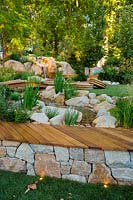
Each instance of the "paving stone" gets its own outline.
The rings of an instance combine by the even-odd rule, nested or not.
[[[34,144],[30,144],[30,146],[34,152],[39,153],[48,153],[53,152],[53,146],[42,145]]]
[[[125,151],[104,151],[105,153],[106,161],[107,165],[109,165],[111,167],[116,167],[120,168],[123,167],[128,167],[130,164],[130,159],[129,152]]]
[[[67,165],[65,165],[61,164],[61,173],[62,175],[66,175],[70,174],[70,172],[71,166]]]
[[[132,182],[133,184],[133,169],[129,168],[111,168],[112,170],[112,174],[114,177],[115,178],[119,181],[128,182]]]
[[[105,163],[105,160],[104,151],[100,150],[89,149],[85,149],[85,161],[91,163]]]
[[[60,147],[54,147],[56,158],[57,161],[62,162],[67,162],[69,159],[69,153],[68,148]]]
[[[4,146],[17,147],[21,144],[19,143],[21,142],[9,141],[4,140],[3,142],[2,140],[2,145]]]
[[[75,160],[83,161],[84,157],[84,154],[83,149],[77,148],[70,148],[70,158],[71,158]]]
[[[72,174],[87,176],[91,173],[91,165],[84,161],[74,161],[72,167],[71,172]]]
[[[29,163],[27,163],[27,175],[35,176],[35,173],[33,165]]]
[[[68,175],[62,175],[62,178],[65,179],[66,179],[79,182],[86,183],[87,182],[85,177],[83,176],[72,174]]]
[[[26,161],[30,163],[33,163],[34,161],[34,154],[31,148],[28,144],[24,143],[22,143],[18,148],[15,156],[18,158],[19,158]]]
[[[15,155],[17,147],[6,147],[8,156],[11,157],[15,157]]]

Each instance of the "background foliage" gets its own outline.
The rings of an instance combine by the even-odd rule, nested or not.
[[[79,72],[84,70],[84,67],[91,67],[104,55],[108,55],[107,66],[120,66],[122,65],[131,66],[131,58],[132,54],[131,43],[131,22],[132,4],[130,0],[112,0],[108,1],[102,0],[37,0],[28,1],[30,0],[0,0],[0,39],[4,49],[4,56],[6,56],[13,52],[24,53],[31,52],[40,55],[53,56],[60,60],[65,60],[74,65],[75,69]]]

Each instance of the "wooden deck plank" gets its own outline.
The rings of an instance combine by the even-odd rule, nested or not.
[[[122,147],[127,149],[128,150],[132,149],[133,145],[133,141],[130,137],[130,139],[127,137],[122,137],[124,136],[119,134],[119,137],[117,133],[116,135],[116,131],[114,134],[114,130],[112,130],[108,129],[110,130],[106,129],[100,128],[100,134],[107,136],[109,139],[113,140],[115,144],[118,144],[119,146],[123,146]]]
[[[19,134],[22,136],[23,136],[24,140],[21,141],[24,142],[32,143],[35,144],[33,143],[38,144],[39,143],[38,139],[35,139],[32,134],[32,130],[30,133],[26,130],[25,131],[24,127],[21,126],[21,124],[12,123],[12,125],[14,128],[18,133]]]
[[[126,149],[114,143],[112,142],[114,141],[108,140],[108,137],[104,136],[99,134],[98,131],[99,129],[94,130],[96,129],[94,128],[83,128],[83,129],[79,127],[73,127],[72,131],[73,129],[73,133],[74,132],[78,134],[83,137],[86,139],[88,138],[90,142],[99,147],[102,149],[106,149],[105,148],[109,150],[112,149],[116,150],[115,149],[123,150]],[[65,131],[68,133],[67,130],[68,132],[69,126],[68,128],[66,127]],[[71,130],[71,126],[70,128],[69,132]],[[80,134],[82,130],[82,134],[81,135]],[[91,148],[89,145],[88,148]]]
[[[51,126],[46,125],[42,125],[42,126],[37,127],[42,130],[46,130],[44,131],[46,132],[45,137],[50,137],[48,136],[52,137],[53,140],[54,138],[54,145],[70,146],[79,147],[86,148],[88,147],[84,144],[76,140],[71,137],[70,137],[62,132],[58,130]],[[50,138],[49,138],[50,140],[52,139]],[[48,133],[50,134],[47,134]]]
[[[84,136],[83,134],[79,134],[75,131],[72,129],[68,127],[56,127],[56,129],[60,130],[67,135],[68,135],[72,138],[76,139],[76,140],[81,142],[87,146],[87,147],[91,148],[102,149],[94,143],[90,142],[89,138],[87,137],[89,136],[85,137]],[[82,133],[84,130],[83,128]]]
[[[0,140],[7,140],[25,142],[35,144],[39,144],[50,145],[66,147],[83,148],[91,148],[107,150],[133,151],[133,129],[124,129],[120,128],[116,129],[110,128],[97,128],[93,127],[89,128],[73,127],[68,127],[64,126],[58,127],[53,127],[48,125],[40,124],[34,124],[26,123],[24,124],[8,122],[0,122]]]
[[[12,131],[10,130],[12,129],[7,128],[6,124],[8,124],[4,122],[0,122],[0,136],[1,138],[1,134],[5,140],[16,140],[16,142],[18,137],[16,137],[14,136]],[[19,137],[19,140],[23,138]]]

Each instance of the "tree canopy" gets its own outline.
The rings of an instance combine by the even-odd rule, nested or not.
[[[122,59],[128,60],[132,57],[131,44],[131,20],[132,4],[130,0],[108,0],[110,1],[102,0],[31,0],[0,0],[0,35],[4,44],[4,51],[9,53],[13,51],[27,51],[30,46],[33,46],[33,53],[40,55],[55,56],[57,59],[68,60],[79,63],[83,66],[91,67],[94,64],[104,55],[106,55],[118,62]]]

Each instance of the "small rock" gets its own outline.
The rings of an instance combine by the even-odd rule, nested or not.
[[[90,104],[93,105],[98,104],[96,103],[100,103],[101,102],[97,99],[92,99],[91,97],[90,102]]]
[[[89,98],[91,99],[95,99],[96,98],[96,94],[94,93],[89,93]]]
[[[46,113],[33,113],[31,116],[31,120],[41,123],[43,123],[48,122],[49,119],[48,118],[45,114]]]
[[[96,116],[97,117],[101,117],[99,116],[106,115],[107,114],[107,110],[104,108],[100,108]]]
[[[22,143],[18,148],[15,156],[18,158],[19,158],[26,161],[30,163],[34,163],[34,156],[33,152],[31,148],[28,144],[24,143]]]
[[[57,161],[63,162],[67,162],[69,159],[69,152],[67,148],[61,147],[54,147],[56,158]]]
[[[27,175],[35,176],[35,173],[33,165],[29,163],[27,163]]]
[[[75,160],[83,161],[84,157],[83,156],[83,149],[75,148],[70,148],[70,158],[74,159]]]
[[[100,127],[111,128],[115,128],[115,124],[117,120],[116,119],[115,117],[108,115],[104,115],[102,116],[101,116],[97,118],[93,121],[93,123],[95,126],[96,127]]]
[[[65,179],[66,179],[79,182],[84,183],[86,183],[86,178],[83,176],[71,174],[69,175],[62,175],[62,178]]]
[[[104,163],[105,162],[105,158],[104,153],[102,150],[90,149],[85,149],[85,161],[91,163]]]
[[[62,165],[61,163],[61,173],[62,175],[66,175],[70,174],[70,170],[71,166],[67,165]]]
[[[99,109],[103,108],[107,110],[108,110],[114,107],[114,105],[107,102],[108,101],[104,101],[98,104],[96,104],[95,103],[94,108],[97,113],[99,110]]]
[[[32,149],[35,153],[49,153],[53,152],[53,146],[42,145],[36,144],[30,144],[30,145]]]
[[[16,152],[17,147],[6,147],[7,151],[7,155],[10,157],[14,157]]]
[[[89,91],[83,90],[77,90],[78,94],[77,96],[79,97],[84,96],[89,96]]]
[[[89,105],[89,101],[88,97],[84,96],[80,97],[75,97],[70,99],[66,101],[65,102],[66,105],[72,106],[76,106],[81,107],[88,106]]]
[[[50,125],[55,126],[59,126],[63,125],[64,119],[64,115],[58,115],[54,117],[49,120],[50,124]]]

